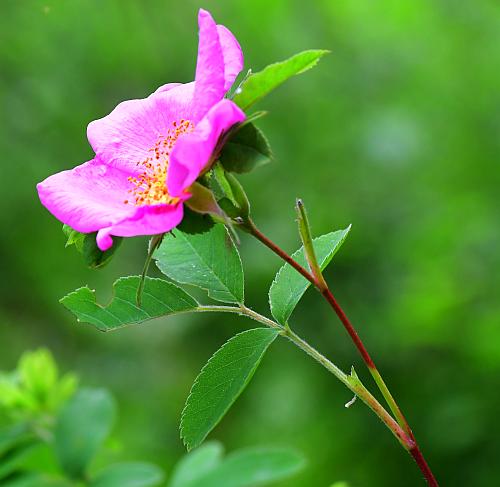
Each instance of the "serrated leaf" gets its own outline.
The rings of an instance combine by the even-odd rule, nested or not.
[[[64,297],[59,301],[81,321],[92,324],[102,331],[109,331],[127,325],[140,323],[155,318],[188,311],[197,308],[198,304],[193,297],[177,286],[164,280],[146,277],[142,298],[141,307],[137,306],[136,295],[140,280],[140,276],[129,276],[117,280],[113,286],[114,296],[111,302],[106,306],[102,306],[96,302],[95,292],[87,287],[80,288]]]
[[[164,477],[162,470],[158,467],[152,464],[139,462],[131,462],[129,463],[123,463],[112,465],[99,472],[93,480],[89,482],[89,487],[151,487],[156,486],[162,482]]]
[[[227,342],[213,355],[197,377],[186,402],[181,421],[181,436],[189,451],[200,445],[212,429],[216,426],[248,384],[261,361],[266,350],[279,334],[277,330],[265,328],[258,328],[245,331],[236,335]]]
[[[219,158],[224,168],[228,171],[239,173],[245,173],[270,162],[273,156],[269,143],[261,130],[256,127],[253,123],[246,123],[230,137],[223,147]]]
[[[185,485],[185,487],[253,487],[260,486],[288,478],[302,469],[305,464],[304,458],[293,450],[282,448],[250,448],[240,450],[228,455],[220,464],[198,480]]]
[[[160,246],[154,254],[158,268],[171,279],[180,283],[193,285],[208,291],[209,296],[218,301],[233,303],[242,303],[244,299],[244,292],[243,271],[239,254],[226,228],[221,224],[214,224],[210,220],[198,215],[186,215],[181,225],[165,236]]]
[[[239,88],[233,100],[238,106],[245,110],[294,75],[300,74],[315,66],[321,57],[330,51],[324,50],[306,50],[295,55],[284,61],[269,65],[261,71],[250,75],[242,84]]]
[[[175,468],[170,482],[168,487],[187,487],[192,485],[221,463],[224,449],[221,444],[217,442],[208,442],[186,455],[179,461]]]
[[[61,411],[58,417],[54,433],[54,443],[56,454],[63,469],[70,478],[82,478],[90,462],[110,432],[115,415],[115,405],[113,399],[107,391],[102,389],[80,389]]]
[[[269,293],[269,301],[272,314],[277,321],[284,325],[288,320],[293,311],[303,295],[311,283],[288,264],[284,264],[278,272],[271,286]],[[350,225],[347,229],[329,233],[314,239],[313,244],[319,265],[322,270],[329,264],[335,254],[341,246],[350,230]],[[307,264],[303,248],[303,246],[291,256],[300,264],[307,268]]]

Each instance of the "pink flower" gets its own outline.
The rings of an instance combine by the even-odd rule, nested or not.
[[[37,185],[40,200],[47,209],[62,222],[82,233],[97,232],[97,244],[102,251],[112,247],[112,235],[124,237],[159,234],[169,231],[180,223],[183,217],[183,202],[190,198],[189,189],[210,161],[220,136],[233,125],[244,120],[245,115],[235,104],[224,96],[243,67],[243,55],[237,40],[226,27],[216,24],[208,11],[199,10],[199,42],[195,81],[187,84],[173,83],[162,86],[147,98],[122,102],[108,116],[90,123],[87,130],[88,139],[95,153],[94,159],[73,169],[55,174]]]

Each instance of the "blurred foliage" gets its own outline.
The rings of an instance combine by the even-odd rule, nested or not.
[[[10,373],[0,372],[0,417],[7,417],[11,419],[0,431],[0,485],[7,487],[69,487],[73,486],[106,487],[155,487],[163,480],[163,472],[155,465],[143,463],[116,463],[97,472],[92,471],[91,466],[97,453],[101,454],[104,441],[108,438],[115,416],[115,402],[105,389],[76,389],[77,384],[76,375],[68,374],[59,379],[56,364],[50,352],[44,348],[33,352],[25,352],[21,358],[16,369]],[[129,483],[123,481],[124,473]]]
[[[159,0],[2,0],[0,4],[0,148],[3,153],[1,210],[0,369],[11,369],[24,349],[47,345],[88,383],[114,389],[123,407],[117,430],[130,458],[146,458],[169,467],[184,453],[176,425],[191,382],[212,352],[232,334],[240,320],[227,316],[185,316],[105,335],[78,324],[57,299],[87,282],[104,300],[111,295],[111,283],[121,275],[140,272],[146,251],[146,239],[128,239],[105,270],[89,271],[73,248],[65,249],[60,224],[38,203],[34,184],[51,174],[92,158],[85,134],[85,124],[108,113],[121,100],[146,96],[162,83],[193,79],[196,48],[196,11],[201,5],[235,32],[254,71],[306,48],[324,48],[332,51],[315,70],[284,85],[255,108],[271,111],[256,124],[267,133],[276,161],[242,178],[258,224],[290,252],[299,247],[293,208],[296,195],[305,199],[316,236],[353,223],[351,235],[326,275],[369,347],[413,426],[428,459],[444,485],[489,486],[500,474],[497,460],[500,352],[498,189],[500,185],[498,126],[500,37],[498,2],[355,0],[206,2]],[[309,468],[283,486],[329,485],[338,478],[352,486],[422,486],[419,473],[376,419],[359,405],[344,409],[349,394],[334,379],[283,342],[263,364],[247,392],[214,433],[231,449],[268,440],[295,447],[311,459]],[[361,372],[360,360],[327,307],[309,290],[290,323],[347,369],[352,363]],[[246,295],[263,312],[268,307],[265,293],[280,263],[256,242],[243,235],[241,252],[246,270]]]
[[[42,414],[55,414],[62,404],[73,395],[77,385],[77,379],[75,375],[69,373],[59,379],[57,366],[51,354],[45,349],[40,349],[35,352],[24,353],[19,362],[18,368],[14,372],[8,373],[0,372],[0,407],[5,408],[9,416],[18,421],[25,421]]]
[[[113,398],[107,390],[94,388],[76,389],[75,375],[67,375],[57,381],[57,367],[51,354],[45,348],[32,352],[25,352],[15,371],[9,374],[1,373],[0,380],[4,381],[6,376],[20,377],[19,390],[24,402],[4,401],[0,402],[0,415],[11,416],[11,422],[5,427],[0,429],[0,486],[8,487],[153,487],[165,484],[163,471],[155,465],[142,462],[123,462],[95,468],[104,460],[106,464],[117,456],[117,443],[108,439],[116,417],[116,406]],[[258,447],[242,449],[231,453],[223,459],[223,446],[216,442],[209,442],[182,458],[173,471],[168,483],[169,487],[252,487],[269,485],[283,479],[287,479],[303,469],[305,462],[303,456],[288,448],[272,448]],[[29,413],[25,417],[17,413],[23,408]],[[5,388],[0,396],[4,398]],[[57,401],[47,400],[57,397]]]

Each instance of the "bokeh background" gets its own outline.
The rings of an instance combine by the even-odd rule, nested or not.
[[[257,69],[307,48],[327,48],[333,52],[314,70],[292,80],[258,105],[271,113],[258,123],[268,136],[275,153],[275,162],[241,178],[252,200],[254,215],[261,228],[291,252],[298,247],[293,207],[295,196],[304,197],[316,235],[353,224],[352,233],[326,274],[336,294],[361,333],[407,415],[442,485],[490,486],[499,480],[500,403],[499,212],[499,7],[494,0],[325,1],[282,0],[222,1],[118,0],[0,0],[1,189],[0,369],[12,369],[22,351],[42,346],[50,347],[65,370],[74,369],[85,384],[109,387],[118,399],[121,413],[115,435],[122,444],[121,458],[153,460],[168,470],[183,453],[177,425],[191,383],[205,361],[230,335],[253,324],[228,316],[183,316],[105,335],[79,323],[57,302],[64,294],[87,283],[106,301],[114,278],[141,271],[147,239],[128,239],[107,269],[88,271],[73,248],[65,249],[61,225],[39,204],[34,185],[50,174],[74,166],[93,157],[84,133],[87,123],[108,113],[120,100],[143,97],[165,82],[192,80],[197,46],[196,10],[202,6],[235,32],[244,49],[247,67]],[[211,437],[222,440],[228,449],[259,444],[290,445],[305,453],[309,467],[284,486],[326,486],[343,479],[351,486],[423,486],[419,472],[380,423],[360,402],[345,410],[350,395],[335,379],[285,341],[278,341],[267,356],[252,383]],[[293,316],[293,327],[347,370],[353,363],[368,385],[370,381],[355,351],[328,307],[310,290]],[[281,262],[245,235],[241,243],[248,301],[265,313],[267,289]]]

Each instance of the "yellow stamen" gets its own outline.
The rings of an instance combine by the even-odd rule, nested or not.
[[[178,122],[174,121],[165,136],[160,136],[154,147],[149,150],[152,154],[142,161],[137,163],[138,166],[142,166],[143,170],[138,176],[132,176],[127,179],[134,186],[129,191],[133,198],[133,203],[137,206],[163,204],[161,203],[174,204],[179,200],[168,194],[166,182],[169,159],[172,150],[177,140],[182,135],[194,131],[194,124],[188,120],[182,119]],[[123,204],[129,204],[128,198]]]

